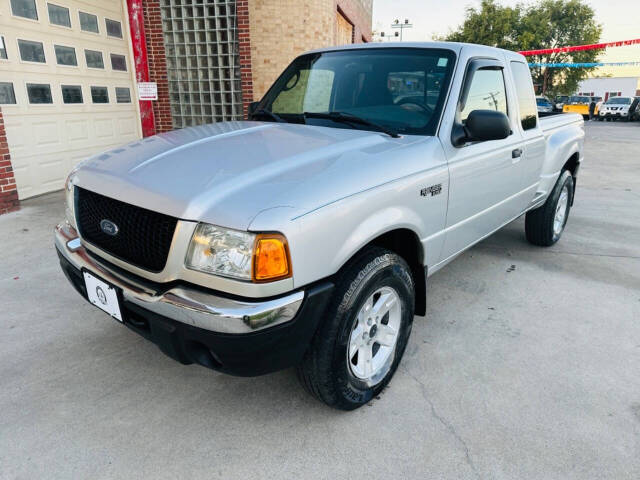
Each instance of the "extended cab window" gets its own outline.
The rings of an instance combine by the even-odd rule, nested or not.
[[[470,113],[475,110],[495,110],[508,115],[506,94],[503,70],[491,68],[492,69],[479,69],[474,75],[471,84],[464,106],[461,111],[461,121],[465,122]]]
[[[303,55],[292,63],[265,96],[259,107],[273,112],[286,121],[339,128],[370,129],[367,125],[307,117],[303,113],[332,113],[337,112],[358,117],[405,134],[433,135],[437,127],[456,58],[452,51],[436,49],[382,48],[337,51]]]
[[[542,100],[544,105],[550,105],[545,99],[536,99],[534,94],[532,78],[529,67],[525,64],[520,62],[511,62],[512,71],[515,84],[517,97],[520,113],[520,118],[523,130],[534,129],[537,125],[537,106]]]

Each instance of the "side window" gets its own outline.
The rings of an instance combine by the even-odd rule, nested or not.
[[[480,69],[475,72],[464,107],[461,112],[461,121],[465,122],[469,114],[475,110],[493,110],[508,114],[504,77],[502,69]]]
[[[97,16],[95,15],[83,12],[79,12],[79,17],[81,29],[83,31],[91,32],[95,33],[99,33],[98,23]]]
[[[517,97],[520,113],[520,121],[524,130],[534,129],[537,125],[537,108],[532,79],[529,67],[525,64],[520,62],[511,62],[511,66],[515,83]]]
[[[13,15],[34,20],[38,20],[36,4],[36,0],[11,0],[11,8]]]
[[[24,61],[34,62],[41,63],[45,63],[45,56],[43,44],[44,43],[24,40],[18,40],[18,44],[21,58]]]
[[[71,27],[70,14],[68,8],[49,3],[47,3],[48,9],[49,19],[51,24],[63,26],[67,27]]]
[[[5,41],[3,36],[0,36],[0,59],[8,59],[7,51],[6,48]]]
[[[272,104],[271,110],[276,113],[301,113],[303,110],[304,94],[309,77],[309,70],[301,70],[299,74],[297,73],[290,78],[283,89],[275,99]]]
[[[33,84],[27,83],[27,91],[30,104],[51,104],[53,103],[50,85],[48,84]]]
[[[13,84],[9,82],[0,82],[0,104],[16,104],[16,99]]]
[[[76,48],[57,45],[54,45],[54,48],[56,56],[56,60],[58,65],[77,66],[77,59],[75,49]]]

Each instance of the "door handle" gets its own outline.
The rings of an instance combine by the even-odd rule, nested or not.
[[[512,159],[515,159],[521,157],[523,153],[523,150],[519,148],[512,151]]]

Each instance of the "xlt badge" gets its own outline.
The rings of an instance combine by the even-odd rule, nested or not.
[[[437,184],[420,190],[420,195],[425,197],[430,196],[434,196],[440,194],[442,191],[442,184]]]

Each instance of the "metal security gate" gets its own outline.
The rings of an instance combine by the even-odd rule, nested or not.
[[[237,120],[242,118],[242,97],[236,21],[236,2],[232,0],[160,0],[161,7],[171,109],[174,129],[226,120]]]

